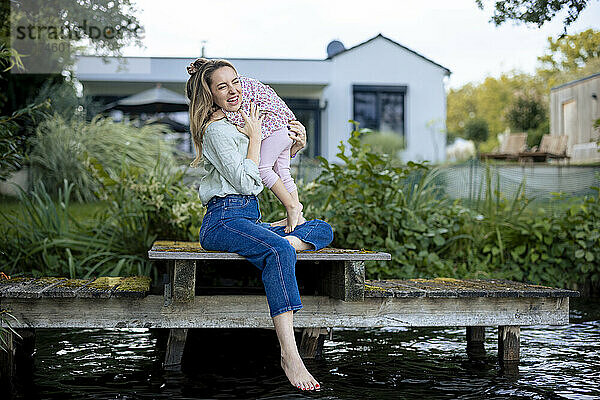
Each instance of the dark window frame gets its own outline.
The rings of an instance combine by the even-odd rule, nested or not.
[[[315,119],[315,132],[314,147],[315,157],[321,155],[321,114],[320,99],[292,98],[283,98],[284,101],[290,109],[294,112],[297,110],[300,111],[305,111],[312,112]]]
[[[353,115],[353,120],[356,120],[356,108],[355,93],[374,93],[376,97],[375,119],[378,127],[381,125],[382,95],[384,93],[399,93],[403,95],[403,112],[402,118],[403,132],[399,135],[406,137],[407,133],[406,124],[406,100],[408,89],[408,85],[353,85],[352,99]]]

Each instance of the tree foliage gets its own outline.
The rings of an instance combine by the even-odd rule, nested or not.
[[[546,107],[541,101],[536,93],[531,92],[529,93],[520,93],[515,96],[506,113],[506,119],[512,130],[524,132],[535,129],[542,124],[547,117]]]
[[[565,36],[555,40],[551,37],[548,37],[548,48],[545,55],[538,57],[540,64],[537,72],[547,83],[548,89],[554,86],[584,77],[600,71],[600,31],[589,29],[578,33]]]
[[[488,138],[489,134],[489,130],[487,122],[481,118],[473,118],[468,121],[465,126],[465,134],[466,138],[473,141],[477,143],[485,142]]]
[[[563,22],[565,28],[574,22],[590,1],[588,0],[502,0],[500,1],[494,1],[494,12],[490,21],[498,25],[508,21],[514,21],[535,24],[540,27],[545,23],[551,21],[556,14],[566,9],[567,15]],[[484,0],[476,0],[476,3],[480,9],[484,9]]]

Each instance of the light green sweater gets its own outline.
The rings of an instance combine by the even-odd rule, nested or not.
[[[264,189],[257,165],[251,160],[246,158],[249,141],[248,137],[237,130],[238,129],[224,118],[209,124],[204,134],[202,151],[203,161],[199,166],[200,170],[199,197],[203,205],[207,204],[210,199],[215,196],[223,197],[230,194],[257,195]]]

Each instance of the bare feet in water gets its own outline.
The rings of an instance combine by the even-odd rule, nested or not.
[[[308,371],[299,355],[299,354],[287,357],[282,354],[281,359],[281,365],[285,373],[291,384],[302,390],[316,390],[320,389],[320,385],[317,381]]]

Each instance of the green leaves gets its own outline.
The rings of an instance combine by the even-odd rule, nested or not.
[[[488,167],[485,181],[469,202],[452,201],[442,192],[444,174],[422,163],[409,162],[404,165],[383,154],[375,153],[357,139],[361,131],[355,130],[348,141],[338,146],[337,163],[321,159],[321,174],[313,183],[299,186],[300,199],[305,206],[305,217],[326,219],[334,228],[334,247],[387,251],[392,254],[392,262],[368,264],[367,273],[370,278],[409,278],[442,276],[460,278],[499,278],[525,280],[541,284],[564,286],[587,280],[598,283],[600,274],[600,203],[597,195],[574,199],[563,198],[558,200],[563,206],[546,210],[529,208],[530,200],[524,196],[524,183],[509,200],[497,190],[499,177]],[[267,202],[261,198],[262,211],[284,214],[276,198],[265,194]]]

